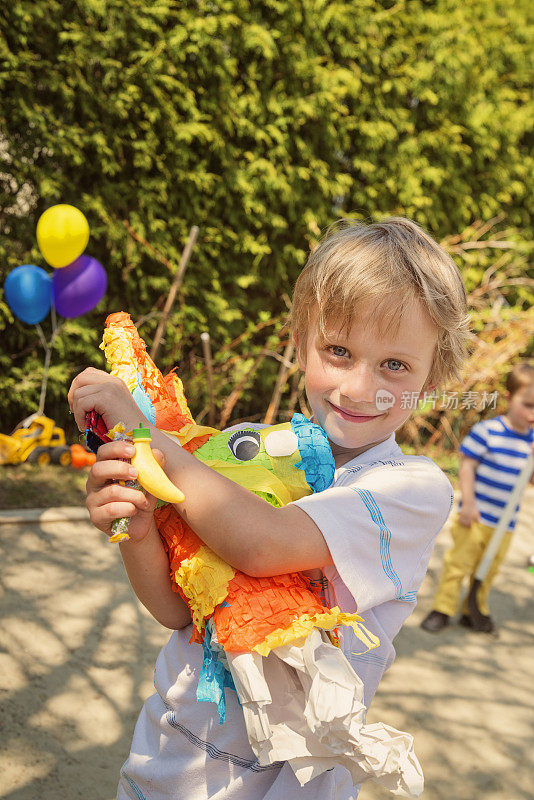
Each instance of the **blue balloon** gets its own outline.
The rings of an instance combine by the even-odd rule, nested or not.
[[[26,324],[36,324],[42,321],[49,312],[52,301],[52,283],[51,278],[42,268],[29,264],[15,267],[8,275],[4,284],[4,291],[7,302],[13,313]]]

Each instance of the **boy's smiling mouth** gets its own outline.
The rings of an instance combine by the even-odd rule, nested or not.
[[[338,406],[327,400],[328,404],[334,412],[344,420],[352,422],[365,422],[370,421],[382,416],[384,414],[365,414],[350,412]]]

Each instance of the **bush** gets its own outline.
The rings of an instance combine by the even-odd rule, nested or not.
[[[266,1],[224,0],[220,3],[128,0],[22,0],[4,6],[0,18],[0,159],[0,259],[2,275],[21,263],[43,263],[35,243],[35,225],[42,210],[58,202],[70,202],[87,214],[92,230],[89,251],[108,268],[109,291],[95,312],[67,323],[52,357],[47,412],[66,424],[65,387],[81,366],[103,362],[97,348],[106,314],[123,309],[144,320],[141,332],[151,342],[172,276],[167,264],[176,265],[192,224],[200,226],[200,235],[158,359],[165,369],[178,363],[191,385],[193,411],[206,407],[206,387],[200,373],[200,332],[208,328],[223,375],[215,398],[220,413],[231,389],[253,365],[232,410],[237,417],[258,417],[265,409],[278,368],[278,360],[261,352],[280,354],[279,335],[293,283],[309,249],[333,219],[346,213],[367,219],[401,213],[413,218],[439,238],[454,235],[476,220],[503,214],[520,241],[532,239],[526,187],[533,166],[527,140],[532,107],[526,67],[532,36],[527,4],[452,0],[397,2]],[[0,361],[0,415],[6,428],[37,407],[42,354],[34,330],[15,321],[0,296],[0,330],[4,346]],[[513,301],[524,307],[526,295],[518,286]],[[232,343],[241,336],[238,361]],[[466,280],[478,281],[467,264]]]

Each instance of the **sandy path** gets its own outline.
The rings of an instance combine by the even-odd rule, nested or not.
[[[1,580],[0,585],[0,797],[12,800],[113,800],[119,768],[128,752],[132,730],[144,697],[152,692],[152,675],[156,654],[168,635],[138,605],[122,572],[119,554],[87,523],[0,525]],[[522,510],[521,525],[492,595],[494,614],[502,629],[497,640],[453,626],[438,636],[427,635],[417,626],[428,609],[448,537],[447,530],[440,535],[417,609],[397,641],[398,660],[385,678],[369,714],[369,721],[382,720],[413,733],[426,776],[425,800],[532,800],[534,725],[534,623],[533,604],[534,575],[525,569],[526,556],[533,551],[534,489],[530,489]],[[392,796],[371,785],[361,790],[361,800],[377,800]]]
[[[436,635],[423,632],[418,625],[429,610],[441,568],[443,553],[451,541],[447,528],[440,534],[426,578],[419,594],[419,605],[396,641],[397,661],[383,679],[368,716],[368,721],[382,720],[413,733],[425,776],[424,800],[533,800],[534,746],[534,575],[526,569],[527,558],[534,550],[534,488],[529,488],[522,505],[520,521],[506,561],[494,585],[490,599],[492,614],[499,626],[498,639],[453,625]],[[367,785],[361,791],[360,800],[383,800],[391,795],[375,786]]]

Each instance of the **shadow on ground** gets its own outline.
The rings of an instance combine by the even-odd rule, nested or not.
[[[146,696],[151,692],[153,668],[157,653],[168,635],[138,604],[124,574],[118,549],[108,543],[89,523],[59,523],[20,526],[0,525],[1,558],[3,566],[1,579],[0,682],[2,689],[2,726],[0,732],[0,796],[16,800],[71,800],[75,798],[106,800],[114,798],[119,768],[127,756],[135,719]]]
[[[12,800],[113,800],[119,770],[128,753],[134,724],[144,699],[151,693],[155,656],[169,635],[138,604],[123,573],[119,552],[86,522],[0,525],[1,578],[0,583],[0,681],[2,716],[0,735],[0,797]],[[429,609],[449,535],[446,529],[440,536],[419,599],[419,606],[396,642],[398,659],[383,681],[369,714],[369,722],[380,720],[413,733],[426,778],[425,800],[530,800],[534,730],[532,685],[534,677],[534,575],[526,570],[526,558],[533,550],[534,490],[530,490],[511,551],[492,594],[492,610],[501,630],[498,640],[453,625],[438,635],[426,634],[418,625]],[[392,796],[376,786],[365,785],[359,800],[378,800]]]
[[[440,574],[443,554],[451,541],[447,528],[440,535],[418,601],[418,607],[396,641],[397,660],[382,682],[368,717],[368,721],[383,720],[412,733],[425,775],[424,800],[531,800],[534,762],[531,743],[534,739],[534,701],[531,689],[534,677],[534,575],[527,570],[527,557],[534,552],[534,489],[529,489],[522,506],[519,524],[507,560],[498,576],[490,597],[491,613],[499,627],[499,638],[469,631],[455,622],[438,634],[428,634],[418,626],[429,610]],[[360,794],[360,800],[384,800],[391,795],[375,786],[365,785]]]

